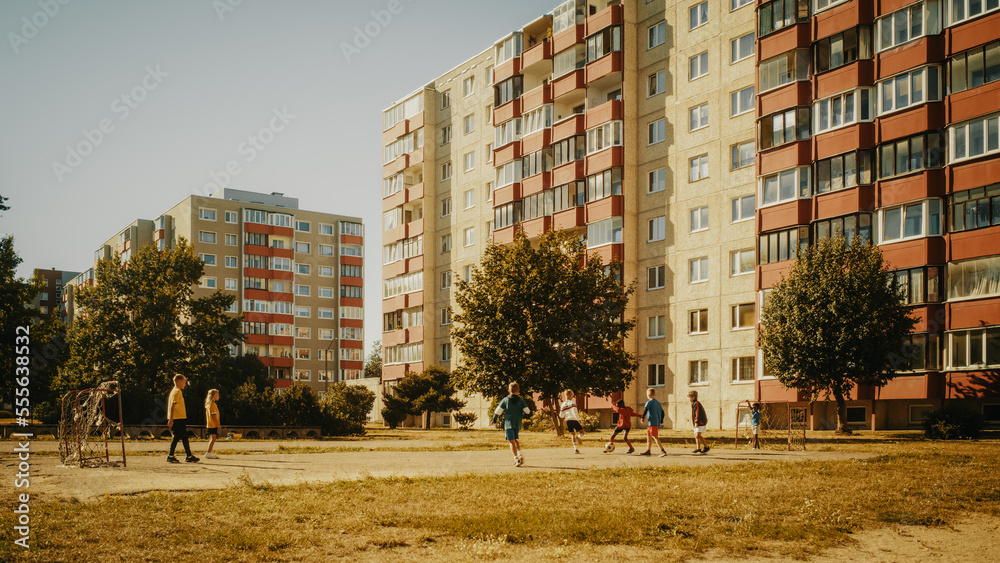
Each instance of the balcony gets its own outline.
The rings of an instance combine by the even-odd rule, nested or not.
[[[529,238],[536,238],[548,231],[552,229],[552,218],[548,216],[545,216],[522,222],[521,226],[525,234]]]
[[[270,368],[291,368],[293,365],[293,358],[289,357],[281,357],[257,356],[261,363]]]
[[[623,52],[613,52],[597,60],[586,65],[585,70],[587,84],[592,84],[601,79],[622,71],[623,67]]]
[[[579,69],[553,79],[552,84],[552,95],[553,99],[557,99],[561,97],[577,90],[584,89],[586,86],[585,69]]]
[[[493,109],[493,119],[492,123],[496,124],[500,124],[514,118],[522,115],[521,107],[522,103],[520,98],[518,98]]]
[[[520,183],[514,183],[509,185],[497,188],[493,191],[493,205],[497,206],[514,201],[519,200],[523,197]]]
[[[997,242],[1000,238],[1000,226],[989,227],[966,231],[951,233],[949,237],[950,247],[950,260],[956,261],[987,256],[996,254]]]
[[[808,20],[790,26],[759,39],[757,43],[757,49],[759,53],[757,61],[762,61],[779,55],[797,48],[810,48],[812,42],[811,27]]]
[[[757,96],[757,101],[759,116],[765,116],[788,109],[795,106],[811,106],[813,101],[812,94],[812,86],[809,80],[803,80],[790,83],[763,93]]]
[[[569,48],[578,43],[584,42],[585,36],[585,25],[574,25],[560,32],[554,36],[552,41],[553,45],[552,49],[553,53],[559,53]]]
[[[541,65],[545,63],[551,64],[552,54],[552,43],[546,39],[541,42],[534,45],[522,53],[521,58],[523,71],[526,72],[533,70],[535,65]]]
[[[946,244],[943,237],[925,237],[912,240],[890,243],[882,243],[879,247],[887,264],[890,269],[915,267],[927,264],[941,264],[947,262]]]
[[[624,244],[610,244],[592,248],[588,248],[586,252],[586,257],[588,262],[597,258],[601,258],[601,263],[606,264],[624,261]]]
[[[924,37],[897,47],[892,48],[882,52],[877,55],[878,80],[930,63],[938,63],[945,60],[945,41],[943,35],[933,35]]]
[[[995,319],[1000,318],[1000,298],[993,297],[950,303],[946,305],[948,309],[950,321],[949,328],[955,329],[962,328],[977,328],[983,326],[983,319]]]
[[[613,217],[621,217],[624,213],[624,196],[616,195],[603,198],[586,203],[586,223],[592,223]]]
[[[571,230],[578,227],[582,227],[586,225],[586,208],[581,206],[560,211],[553,214],[552,219],[552,227],[556,230]]]
[[[875,82],[874,62],[870,60],[862,60],[815,76],[814,81],[815,85],[813,94],[816,99],[826,98],[852,88],[870,85]]]
[[[878,138],[880,142],[907,137],[925,132],[943,129],[946,125],[945,108],[944,104],[940,102],[933,102],[900,111],[880,118],[878,122]]]
[[[815,219],[826,219],[855,213],[861,210],[870,210],[875,209],[875,190],[873,185],[855,187],[817,195],[815,199]]]
[[[383,165],[383,177],[386,178],[401,172],[410,166],[410,154],[404,154],[390,162]]]
[[[585,131],[585,114],[576,114],[554,123],[552,129],[552,142],[556,142],[576,135],[582,135]]]
[[[768,232],[792,227],[798,225],[807,225],[812,221],[811,199],[798,199],[758,209],[758,232]]]
[[[500,229],[494,230],[492,234],[494,244],[509,244],[513,242],[516,228],[517,228],[516,224]]]
[[[521,141],[514,141],[494,150],[493,159],[494,166],[497,167],[519,158],[522,156]]]
[[[552,103],[552,88],[551,84],[542,84],[527,92],[523,93],[520,99],[521,105],[521,112],[526,113],[543,105]]]
[[[614,99],[601,104],[587,110],[586,115],[586,129],[591,129],[605,123],[615,120],[621,120],[623,115],[623,101],[619,99]]]
[[[863,122],[846,127],[842,127],[833,131],[815,134],[813,138],[814,145],[813,158],[819,160],[860,148],[871,148],[876,144],[874,123]]]
[[[493,72],[493,83],[497,84],[516,75],[521,74],[522,62],[520,56],[519,56],[494,67]]]
[[[991,83],[947,96],[948,122],[953,123],[967,120],[987,114],[1000,111],[1000,80]]]
[[[929,197],[941,197],[945,195],[946,178],[947,174],[943,169],[928,170],[892,179],[878,181],[879,207],[885,207],[900,204]]]
[[[586,156],[586,174],[589,175],[614,167],[619,167],[623,165],[624,159],[624,148],[620,146],[615,146]]]
[[[424,113],[420,112],[409,119],[405,119],[397,123],[392,127],[383,132],[383,145],[387,145],[400,137],[423,127],[424,123]]]
[[[521,150],[522,154],[530,154],[543,148],[551,144],[551,128],[545,128],[522,137],[521,144]]]
[[[522,197],[526,197],[543,191],[552,187],[550,172],[544,172],[521,180],[521,189]]]
[[[951,175],[951,191],[956,192],[983,186],[993,182],[995,178],[1000,178],[1000,159],[994,158],[990,158],[953,165],[950,167]]]
[[[588,17],[585,23],[585,34],[589,36],[609,26],[623,23],[623,6],[619,5],[611,5]]]
[[[811,142],[806,140],[791,143],[772,149],[767,149],[764,153],[758,152],[757,156],[758,162],[758,175],[765,175],[789,168],[811,164],[813,160]]]
[[[557,186],[569,183],[576,180],[581,180],[585,178],[585,161],[581,160],[565,164],[556,168],[551,171],[551,185]]]

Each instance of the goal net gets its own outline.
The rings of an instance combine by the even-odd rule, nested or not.
[[[758,432],[758,447],[764,450],[806,450],[805,432],[806,428],[806,407],[792,405],[787,401],[743,401],[737,404],[736,418],[737,422],[735,444],[737,449],[751,449],[753,444],[752,405],[756,404],[760,406],[760,422]]]
[[[61,417],[59,429],[59,447],[60,457],[63,465],[74,465],[82,467],[126,467],[120,388],[117,381],[106,381],[95,388],[68,392],[63,396]],[[109,439],[113,439],[115,430],[119,433],[121,448],[121,459],[112,459],[110,452]],[[109,409],[118,418],[117,423],[108,417]]]

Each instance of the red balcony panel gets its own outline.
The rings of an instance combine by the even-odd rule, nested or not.
[[[811,46],[812,37],[811,28],[807,21],[786,28],[780,31],[771,34],[758,40],[758,61],[762,61],[779,55],[797,48],[807,48]]]
[[[983,186],[996,182],[1000,175],[1000,158],[992,158],[973,162],[954,165],[950,167],[951,176],[950,189],[952,193]]]
[[[268,316],[268,322],[277,323],[281,323],[294,324],[294,317],[290,314],[286,315],[280,314],[273,314]]]
[[[405,261],[401,260],[383,266],[383,279],[392,278],[407,272],[405,269],[406,265]]]
[[[927,332],[939,332],[945,328],[946,310],[945,304],[941,303],[932,303],[921,306],[914,306],[910,308],[911,316],[918,321],[913,327],[912,332],[916,333]]]
[[[272,320],[270,315],[266,313],[250,312],[244,312],[244,321],[249,322],[269,322]]]
[[[510,185],[501,187],[494,190],[494,198],[493,205],[497,206],[522,199],[521,183],[515,183]]]
[[[995,370],[988,371],[972,371],[952,372],[945,374],[946,380],[946,398],[994,398],[1000,395],[1000,381]]]
[[[619,99],[608,101],[586,111],[586,129],[590,129],[614,120],[621,120],[623,115],[623,101]]]
[[[814,149],[814,158],[819,160],[860,148],[870,148],[875,146],[875,123],[860,123],[852,126],[841,128],[830,132],[818,134],[813,137]]]
[[[405,232],[406,238],[411,238],[423,234],[424,230],[424,223],[423,219],[418,219],[405,224]]]
[[[353,307],[363,307],[363,299],[359,298],[353,298],[341,297],[340,300],[340,306]]]
[[[421,306],[423,305],[423,298],[424,294],[423,291],[417,291],[411,293],[405,294],[405,307],[407,308]]]
[[[551,129],[543,129],[521,138],[521,152],[526,155],[541,149],[551,144]]]
[[[551,217],[545,216],[522,222],[521,226],[525,234],[529,238],[535,238],[540,236],[549,230],[551,230]]]
[[[614,52],[586,65],[586,81],[589,85],[600,79],[608,76],[614,73],[621,73],[623,66],[623,53],[619,52]]]
[[[912,375],[898,375],[878,390],[878,400],[943,398],[945,388],[943,375],[936,372]]]
[[[351,349],[363,349],[363,342],[358,340],[340,340],[340,348]],[[345,363],[346,361],[341,360]]]
[[[267,276],[270,279],[275,280],[292,281],[294,278],[294,274],[290,271],[284,271],[270,270]]]
[[[584,25],[574,25],[560,32],[553,37],[553,46],[552,51],[554,55],[564,51],[564,50],[584,41],[586,29]]]
[[[164,238],[165,236],[165,230],[163,229],[159,229],[154,232],[153,240],[156,241]]]
[[[406,272],[414,272],[419,271],[423,269],[424,261],[423,255],[419,255],[411,258],[405,259],[404,261],[406,265]]]
[[[623,23],[623,7],[620,5],[611,5],[587,18],[585,23],[586,27],[586,35],[589,36],[609,26]]]
[[[551,173],[551,185],[556,186],[561,185],[585,178],[585,161],[581,160],[568,163],[553,169]]]
[[[383,365],[382,372],[382,381],[396,381],[401,379],[405,376],[406,370],[406,364],[392,364],[390,365]]]
[[[623,165],[624,159],[624,151],[623,147],[612,147],[587,156],[585,169],[587,175],[595,174],[613,167],[619,167]]]
[[[540,192],[551,187],[551,173],[542,173],[522,180],[521,187],[522,197],[526,197]]]
[[[406,308],[406,299],[405,295],[396,295],[382,300],[382,311],[386,313]]]
[[[880,80],[907,70],[930,63],[939,63],[945,59],[945,41],[943,36],[937,35],[924,37],[891,49],[882,52],[877,55],[877,79]]]
[[[949,261],[956,261],[989,256],[997,254],[1000,238],[1000,226],[992,226],[990,227],[967,231],[951,233],[949,237],[950,242]]]
[[[248,267],[244,268],[243,275],[247,277],[268,278],[272,271],[267,269],[261,268],[254,268]]]
[[[424,331],[422,326],[415,326],[409,328],[405,330],[407,337],[407,342],[420,342],[424,340],[423,335]]]
[[[282,293],[268,292],[268,300],[272,301],[285,302],[293,302],[294,298],[292,293]]]
[[[339,241],[343,244],[351,244],[364,245],[364,239],[362,236],[354,235],[341,235],[341,240]]]
[[[391,195],[383,198],[383,211],[389,211],[404,204],[406,201],[406,190],[401,190]]]
[[[972,20],[962,24],[945,28],[944,34],[946,39],[948,55],[953,55],[980,45],[988,43],[997,39],[997,31],[1000,27],[1000,13],[995,13]]]
[[[874,17],[874,5],[870,2],[850,2],[818,13],[814,17],[816,38],[824,38],[861,24],[873,23]]]
[[[287,357],[279,357],[259,356],[258,358],[266,367],[289,368],[293,367],[293,358]]]
[[[493,83],[497,84],[520,73],[521,69],[521,61],[520,57],[515,57],[493,68]]]
[[[948,329],[978,328],[996,324],[996,320],[1000,317],[1000,298],[990,298],[948,303],[950,323]]]
[[[341,285],[356,286],[363,286],[363,278],[350,276],[341,276],[340,281]]]
[[[396,174],[404,170],[409,167],[410,163],[409,154],[403,155],[388,163],[384,164],[382,173],[383,177],[388,177]]]
[[[271,231],[269,225],[251,222],[244,222],[243,225],[243,231],[249,233],[270,234]]]
[[[274,226],[270,228],[272,228],[271,234],[278,236],[290,237],[294,237],[294,230],[292,227]]]
[[[936,130],[944,128],[946,124],[946,113],[944,103],[933,102],[892,114],[879,119],[878,136],[879,142],[908,137],[930,130]]]
[[[294,338],[290,336],[274,336],[270,338],[269,344],[284,346],[294,346]]]
[[[585,73],[583,69],[579,69],[555,79],[552,82],[552,93],[553,99],[557,99],[576,90],[586,87]]]
[[[351,256],[339,256],[339,264],[350,265],[363,266],[363,257]]]
[[[765,116],[797,106],[810,106],[812,102],[812,84],[808,81],[797,81],[769,91],[757,96],[758,116]]]
[[[410,132],[408,121],[404,119],[383,132],[382,141],[382,145],[387,145],[393,142],[400,137]]]
[[[879,207],[885,207],[908,202],[929,197],[940,197],[944,195],[945,187],[945,170],[930,170],[895,179],[879,181]]]
[[[889,268],[894,269],[915,267],[927,264],[941,264],[946,262],[946,245],[942,237],[930,237],[889,244],[883,244],[879,247]]]
[[[251,244],[245,244],[243,248],[243,254],[251,254],[261,256],[272,256],[271,248],[266,246]]]
[[[888,14],[899,10],[912,4],[912,0],[881,0],[880,5],[880,14]]]
[[[757,290],[769,289],[783,277],[787,277],[790,269],[795,260],[787,260],[779,262],[762,265],[757,268],[758,274],[758,283]]]
[[[290,258],[288,259],[294,258],[294,250],[290,248],[271,248],[271,257]]]
[[[409,131],[415,131],[419,129],[424,126],[424,118],[425,114],[422,110],[421,112],[411,117],[408,121],[408,127]]]
[[[259,334],[247,334],[245,339],[246,344],[257,345],[265,345],[269,343],[269,338],[267,335]]]
[[[759,381],[758,386],[760,394],[759,400],[764,401],[788,401],[795,402],[799,400],[798,393],[795,389],[790,389],[785,387],[776,379],[765,379]]]
[[[757,167],[759,175],[765,175],[798,166],[804,166],[812,163],[811,141],[799,141],[757,154]]]
[[[1000,80],[982,86],[947,96],[948,122],[960,122],[991,113],[1000,111]]]
[[[500,229],[493,230],[493,242],[497,244],[509,244],[513,242],[516,227],[514,225]]]
[[[405,337],[406,335],[404,330],[395,330],[388,332],[383,332],[381,340],[383,348],[385,348],[405,343]]]
[[[758,232],[767,232],[788,228],[798,225],[808,225],[811,220],[811,199],[801,199],[774,205],[758,210]]]
[[[610,196],[586,204],[586,222],[590,223],[609,218],[623,215],[624,205],[624,200],[623,196]]]
[[[610,244],[588,249],[586,255],[588,262],[600,257],[602,264],[608,264],[616,262],[622,262],[624,259],[624,244]]]
[[[243,296],[245,299],[264,300],[270,300],[270,292],[262,289],[245,288],[243,291]]]
[[[873,185],[856,187],[818,195],[816,198],[815,219],[823,219],[842,216],[855,213],[859,211],[873,211],[875,207],[875,189]]]
[[[522,115],[521,104],[521,99],[516,99],[493,109],[493,119],[492,123],[496,124],[500,124]]]
[[[576,114],[567,118],[558,120],[553,124],[552,131],[552,143],[577,135],[582,135],[585,131],[585,114]]]
[[[551,61],[552,57],[552,42],[545,40],[532,46],[522,53],[521,58],[522,69],[527,69],[536,64],[542,63],[545,61]]]
[[[568,209],[554,213],[552,217],[552,225],[555,230],[569,230],[586,225],[586,208],[581,206]]]
[[[817,75],[814,79],[814,98],[819,99],[825,98],[856,87],[874,84],[874,60],[862,60],[849,65]]]
[[[523,93],[520,99],[522,114],[538,108],[546,104],[552,103],[552,93],[551,84],[543,84],[527,92]]]
[[[521,141],[516,141],[494,150],[494,166],[499,166],[511,161],[519,158],[522,156],[521,145]]]

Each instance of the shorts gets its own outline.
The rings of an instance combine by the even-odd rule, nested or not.
[[[706,430],[706,425],[701,425],[703,426],[698,426],[694,427],[694,431],[695,435],[702,434],[704,434]]]
[[[206,436],[211,435],[219,436],[218,435],[219,428],[217,427],[215,428],[207,428],[206,432]]]
[[[513,440],[517,440],[519,436],[519,429],[511,428],[507,428],[509,429],[505,429],[505,439],[509,441]]]
[[[757,435],[759,431],[759,425],[753,425],[752,428],[752,433],[755,435]]]
[[[566,423],[567,430],[571,432],[583,432],[581,424],[578,420],[567,420]]]
[[[658,426],[651,426],[647,427],[647,435],[651,437],[658,437]]]

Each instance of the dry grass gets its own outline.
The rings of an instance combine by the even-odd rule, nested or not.
[[[885,454],[865,461],[747,463],[715,466],[596,470],[583,472],[470,475],[441,478],[368,478],[357,481],[277,487],[244,478],[227,490],[186,494],[166,493],[109,498],[93,503],[32,501],[32,551],[14,548],[9,538],[13,525],[10,511],[0,512],[0,561],[167,561],[195,559],[243,561],[313,561],[339,557],[367,560],[511,560],[573,558],[630,559],[660,552],[658,558],[677,559],[710,554],[805,557],[849,539],[851,532],[894,524],[943,525],[965,511],[1000,515],[1000,442],[951,443],[901,440],[879,441],[852,440],[858,449],[879,448]],[[822,447],[847,447],[840,442]]]

